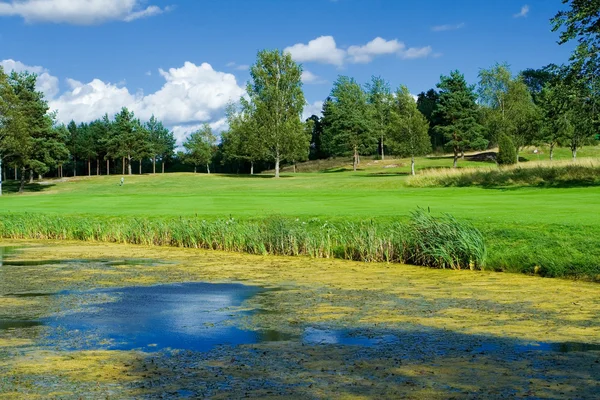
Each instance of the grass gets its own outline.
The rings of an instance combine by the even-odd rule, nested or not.
[[[355,173],[345,171],[345,165],[329,168],[343,172],[287,173],[278,181],[267,176],[181,174],[126,176],[124,187],[117,186],[120,176],[82,177],[61,181],[51,180],[35,186],[35,191],[20,195],[9,194],[0,198],[0,209],[4,215],[11,213],[69,217],[116,223],[132,220],[156,221],[177,218],[222,221],[233,218],[237,221],[264,221],[274,214],[290,220],[308,221],[314,218],[337,225],[371,223],[385,228],[396,223],[407,224],[412,211],[419,207],[430,208],[434,215],[449,213],[459,220],[468,222],[482,232],[487,246],[486,268],[503,271],[537,273],[547,276],[580,276],[600,280],[600,247],[596,245],[600,232],[600,186],[491,188],[485,187],[436,187],[418,188],[406,186],[410,163],[406,160],[390,160],[380,161],[363,159],[361,170]],[[452,159],[447,157],[418,158],[416,168],[431,169],[451,166]],[[495,168],[493,164],[459,160],[459,167]],[[600,156],[600,147],[589,147],[578,152],[583,157]],[[569,149],[558,149],[554,157],[558,160],[570,157]],[[520,157],[533,160],[538,157],[528,149]],[[548,154],[541,149],[541,160]]]
[[[442,168],[434,170],[423,171],[420,175],[410,178],[407,183],[410,187],[460,187],[477,186],[494,188],[495,187],[528,186],[554,187],[595,186],[600,185],[600,162],[595,158],[585,158],[577,160],[544,161],[525,163],[503,167],[448,169]]]
[[[482,268],[485,262],[485,246],[480,231],[447,215],[436,217],[421,209],[413,212],[409,223],[376,224],[372,222],[349,222],[328,223],[315,218],[305,221],[273,216],[263,220],[247,221],[238,221],[234,219],[208,221],[195,218],[182,218],[154,220],[145,218],[131,218],[121,221],[106,219],[27,214],[7,214],[0,222],[0,237],[15,239],[51,239],[93,241],[193,248],[240,252],[264,255],[310,256],[317,258],[337,258],[368,262],[392,262],[455,269],[468,268],[475,269]]]

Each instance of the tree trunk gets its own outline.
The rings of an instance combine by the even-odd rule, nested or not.
[[[166,162],[162,161],[162,172],[164,175],[165,171],[165,163]]]
[[[157,157],[153,156],[153,174],[156,174],[156,158]]]
[[[73,176],[75,177],[77,176],[76,172],[77,174],[77,161],[76,157],[74,157],[74,161]]]
[[[42,176],[41,174],[38,174],[38,180],[40,180],[41,181],[43,177]]]
[[[142,175],[142,160],[140,160],[139,163],[139,175]]]
[[[122,157],[122,175],[125,175],[125,157]]]
[[[573,148],[575,149],[572,149],[572,158],[575,159],[576,159],[577,155],[577,148]]]
[[[17,181],[18,179],[18,169],[15,165],[14,169],[14,173],[15,179],[13,180]]]
[[[197,168],[198,167],[194,166],[194,171],[195,175],[197,172]]]
[[[97,158],[96,161],[96,175],[99,176],[100,174],[100,169],[99,158]]]
[[[454,157],[453,164],[453,168],[457,168],[458,156],[459,152],[458,154],[458,149],[455,148],[454,151]]]
[[[250,173],[252,175],[254,175],[254,162],[251,162],[251,166]]]
[[[296,169],[296,164],[294,161],[293,166],[293,173],[295,174],[297,172]]]
[[[128,175],[132,175],[132,167],[131,163],[132,159],[131,160],[131,155],[129,155],[128,154],[127,159]]]
[[[88,176],[91,176],[91,158],[88,157]]]
[[[106,174],[107,176],[110,175],[110,162],[108,158],[106,161]]]
[[[358,158],[358,151],[356,146],[354,147],[353,164],[353,171],[355,171],[357,170]]]
[[[21,178],[20,182],[19,193],[23,193],[25,184],[26,175],[26,171],[25,167],[22,167],[21,172]]]
[[[208,163],[206,164],[207,170],[207,174],[210,174],[210,167]]]
[[[279,153],[276,157],[275,164],[275,178],[279,178],[280,176],[280,160]]]
[[[29,181],[30,184],[34,183],[34,172],[31,168],[30,170],[30,174]]]
[[[411,175],[415,176],[415,160],[414,156],[411,156]]]
[[[553,159],[554,145],[555,144],[551,144],[550,146],[549,153],[550,151],[549,156],[550,161],[554,160]]]
[[[381,159],[382,161],[385,160],[384,147],[384,137],[382,134],[381,139]]]

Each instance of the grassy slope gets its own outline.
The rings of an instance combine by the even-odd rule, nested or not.
[[[539,189],[535,188],[519,188],[507,190],[476,188],[408,188],[404,186],[408,165],[405,160],[392,160],[381,163],[363,160],[363,171],[286,174],[279,181],[266,177],[179,174],[134,176],[125,178],[125,186],[118,187],[119,176],[83,178],[62,182],[22,196],[10,195],[0,198],[0,211],[5,212],[57,213],[108,216],[164,216],[197,215],[208,218],[227,217],[260,218],[271,213],[303,218],[316,217],[327,219],[387,219],[404,218],[417,207],[430,207],[433,212],[447,212],[462,219],[468,219],[484,232],[490,249],[491,265],[505,269],[533,270],[534,266],[542,262],[551,267],[559,265],[563,268],[592,268],[591,274],[600,274],[600,251],[596,243],[600,233],[600,187]],[[449,166],[451,159],[418,160],[418,165],[428,167]],[[589,156],[598,154],[597,147],[579,152]],[[382,164],[406,164],[396,168],[383,168]],[[560,150],[556,158],[569,156],[569,152]]]

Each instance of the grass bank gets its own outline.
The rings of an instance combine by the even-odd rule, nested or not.
[[[5,214],[0,221],[0,237],[12,239],[45,239],[76,240],[207,249],[266,255],[308,256],[318,258],[336,258],[367,262],[393,262],[441,268],[460,269],[464,268],[481,269],[485,266],[486,251],[482,235],[477,229],[448,215],[434,216],[424,210],[413,211],[409,221],[378,224],[371,221],[333,223],[314,218],[305,221],[276,216],[260,220],[237,220],[233,218],[209,221],[195,218],[157,219],[136,218],[120,219],[84,218],[73,216],[22,214]]]
[[[522,163],[517,165],[504,167],[483,167],[475,168],[427,170],[418,175],[407,180],[407,186],[412,187],[467,187],[471,186],[490,187],[532,186],[541,187],[580,187],[600,185],[600,162],[596,159],[582,159],[578,160],[548,161],[542,162]]]

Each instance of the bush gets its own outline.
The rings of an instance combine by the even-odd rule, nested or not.
[[[499,153],[498,151],[497,161],[499,165],[512,165],[517,163],[518,159],[518,155],[516,149],[512,140],[506,135],[501,135],[499,139]]]

